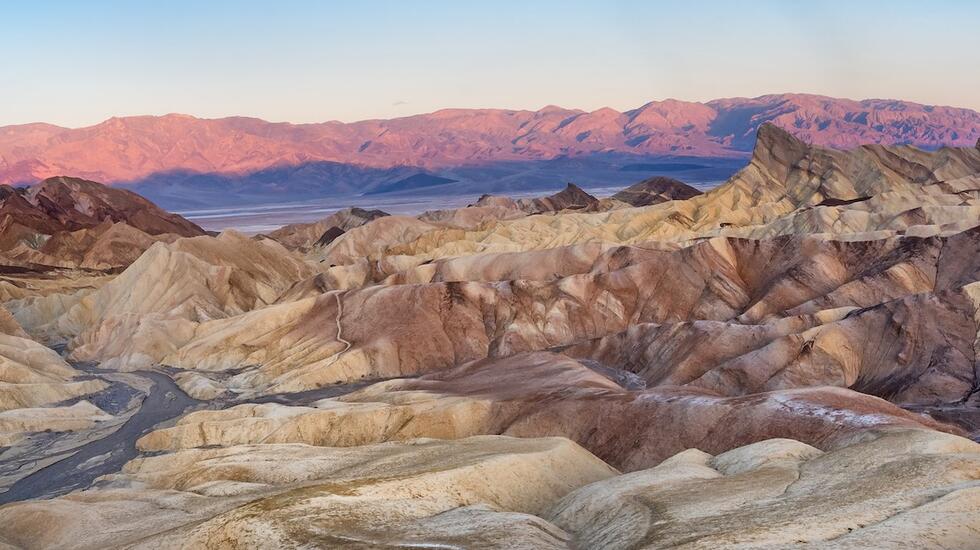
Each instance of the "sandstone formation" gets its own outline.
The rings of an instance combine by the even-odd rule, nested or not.
[[[333,265],[350,260],[339,252],[356,250],[363,256],[413,256],[428,259],[465,254],[531,250],[594,241],[633,244],[656,240],[684,243],[707,237],[720,236],[765,239],[784,235],[813,234],[848,240],[870,240],[898,234],[914,236],[949,235],[978,225],[980,186],[980,149],[943,149],[931,154],[910,147],[890,148],[867,146],[844,152],[811,147],[773,126],[762,126],[751,163],[722,186],[691,199],[635,209],[619,209],[596,213],[571,213],[560,216],[532,216],[486,224],[476,229],[442,228],[428,231],[415,221],[402,220],[403,229],[396,232],[394,219],[385,228],[388,248],[380,247],[369,225],[334,242],[320,257],[332,258]],[[363,246],[372,238],[373,246]]]
[[[815,209],[834,210],[838,219],[859,211],[883,195],[896,194],[923,201],[946,196],[929,192],[939,175],[969,180],[980,165],[980,150],[943,150],[932,155],[867,147],[846,154],[807,147],[773,127],[762,130],[754,162],[724,186],[706,194],[647,208],[598,213],[531,216],[511,221],[493,221],[482,233],[488,246],[474,249],[470,230],[452,229],[404,216],[387,216],[354,228],[310,256],[325,272],[315,275],[295,261],[289,276],[261,296],[212,313],[212,287],[199,295],[192,285],[172,283],[209,306],[196,306],[193,314],[168,312],[175,300],[116,309],[113,292],[131,295],[168,248],[158,246],[116,280],[84,300],[107,310],[93,318],[80,312],[100,309],[82,304],[45,323],[35,304],[20,305],[15,314],[30,321],[34,333],[70,341],[74,357],[144,365],[160,361],[182,369],[239,373],[219,383],[237,391],[301,391],[332,383],[427,372],[478,358],[580,343],[624,331],[637,324],[711,320],[740,324],[772,321],[776,326],[758,328],[770,338],[700,369],[692,378],[670,378],[730,394],[824,384],[851,386],[907,404],[958,401],[973,392],[971,333],[976,309],[971,297],[977,268],[967,250],[977,248],[974,230],[952,236],[872,238],[865,223],[845,241],[827,240],[822,227],[812,227],[820,234],[752,240],[716,237],[698,241],[687,238],[695,227],[712,226],[698,235],[741,233],[749,226],[716,222],[731,213],[748,214],[761,235],[796,227]],[[860,324],[873,333],[883,313],[897,306],[921,322],[922,330],[902,329],[890,345],[897,346],[882,367],[848,358],[840,336]],[[739,355],[766,356],[766,367],[780,377],[746,384],[751,378],[731,374]],[[687,225],[676,248],[637,239],[673,229],[672,223]],[[955,199],[965,204],[930,207],[939,216],[977,208],[968,194]],[[947,345],[927,331],[940,325],[946,334],[958,323],[962,342]],[[896,381],[894,357],[929,374],[903,373],[913,387]],[[798,168],[800,156],[825,165],[819,180]],[[913,357],[902,349],[902,341],[926,343]],[[894,301],[894,305],[878,311],[849,312],[839,308],[866,308]],[[730,200],[751,186],[754,204]],[[856,187],[872,196],[866,201],[848,202]],[[136,325],[120,321],[138,310],[144,318]],[[550,226],[563,241],[540,241]],[[612,223],[621,216],[629,228],[644,229],[638,235]],[[169,319],[149,325],[145,315],[160,313]],[[663,217],[661,224],[639,225],[645,216]],[[692,208],[704,218],[675,216]],[[344,294],[321,294],[333,288],[353,288]],[[574,233],[561,230],[568,222],[580,226]],[[507,253],[485,253],[485,249],[518,249]],[[896,161],[899,152],[918,161]],[[833,199],[844,204],[812,206]],[[589,243],[600,235],[607,244]],[[928,291],[934,298],[913,297]],[[517,224],[530,226],[515,234]]]
[[[328,244],[338,236],[349,230],[388,214],[379,210],[366,210],[359,208],[351,208],[338,211],[321,220],[311,223],[287,225],[270,233],[269,237],[276,240],[290,249],[307,250],[315,245],[322,246]]]
[[[64,362],[57,353],[27,338],[6,334],[0,334],[0,411],[5,411],[54,403],[71,398],[96,392],[106,386],[102,381],[75,379],[81,374]]]
[[[714,456],[694,449],[680,453],[654,468],[600,481],[575,491],[552,508],[548,520],[574,535],[577,546],[594,548],[970,548],[980,527],[977,444],[958,438],[923,431],[877,431],[825,452],[793,440],[773,439],[734,449]],[[936,477],[922,476],[924,471],[933,472]]]
[[[552,504],[579,486],[615,475],[616,471],[568,440],[479,437],[451,443],[421,440],[406,444],[367,446],[345,449],[299,445],[265,445],[189,451],[135,460],[103,488],[51,501],[0,507],[0,520],[5,526],[1,542],[29,548],[61,546],[93,547],[112,545],[208,547],[218,543],[255,547],[308,544],[323,546],[398,544],[402,536],[424,545],[433,527],[449,538],[476,517],[487,516],[499,537],[513,520],[528,524],[517,534],[526,547],[535,540],[534,526],[545,524],[540,518]],[[494,532],[482,532],[480,521],[456,535],[458,543],[493,544]],[[38,529],[39,515],[53,528]],[[318,518],[313,524],[302,518],[312,514]],[[445,512],[457,516],[456,521],[441,517]]]
[[[522,218],[532,214],[554,213],[569,210],[597,211],[610,209],[627,205],[609,199],[599,200],[572,183],[568,183],[562,191],[543,197],[515,199],[501,196],[483,195],[474,203],[464,208],[428,211],[419,216],[418,219],[436,226],[458,229],[474,230],[497,221]]]
[[[132,547],[253,547],[311,545],[326,547],[373,548],[386,546],[512,548],[700,548],[725,546],[851,548],[879,545],[906,547],[910,541],[928,541],[936,547],[967,548],[977,539],[980,446],[961,438],[920,430],[872,431],[825,452],[786,438],[768,440],[715,455],[692,449],[679,454],[653,468],[622,475],[567,440],[478,437],[448,443],[429,440],[339,449],[301,445],[271,444],[192,450],[135,460],[96,488],[50,501],[20,503],[0,508],[1,543],[22,548],[127,546]]]
[[[956,237],[846,242],[797,237],[764,242],[717,238],[677,250],[584,246],[516,255],[496,255],[431,265],[426,284],[376,285],[340,293],[305,286],[305,296],[241,315],[196,321],[193,340],[173,335],[167,341],[187,344],[161,348],[150,339],[145,350],[125,332],[87,331],[76,339],[98,338],[84,349],[112,350],[111,342],[125,340],[130,353],[201,373],[236,371],[236,377],[225,381],[238,391],[298,391],[365,378],[400,376],[445,368],[470,360],[575,344],[569,351],[641,373],[651,384],[693,384],[728,394],[827,384],[851,387],[908,404],[957,402],[971,394],[975,385],[973,343],[977,333],[975,285],[958,286],[977,274],[969,259],[948,253],[940,257],[941,248],[968,250],[978,234],[969,231]],[[644,338],[671,351],[666,358],[647,345]],[[963,270],[958,280],[943,281],[936,273],[952,275],[954,269]],[[605,337],[594,353],[583,342]],[[881,343],[872,351],[860,344],[870,337]],[[100,293],[128,282],[125,273]],[[720,343],[716,348],[699,345],[705,336]],[[500,282],[482,282],[481,274]]]
[[[6,303],[32,297],[55,296],[55,300],[65,299],[68,295],[81,291],[91,291],[103,285],[116,275],[112,272],[93,272],[86,270],[62,269],[39,272],[27,270],[8,269],[0,271],[0,302]]]
[[[198,323],[233,316],[272,303],[295,282],[311,275],[314,271],[276,242],[268,240],[255,241],[235,232],[226,232],[215,238],[206,236],[178,240],[171,244],[157,243],[120,275],[95,291],[75,294],[53,304],[58,296],[26,299],[11,305],[19,308],[15,316],[33,323],[33,333],[50,342],[69,342],[75,360],[104,360],[104,366],[123,369],[134,369],[153,365],[164,354],[191,338]],[[45,318],[46,311],[54,312],[53,319]]]
[[[0,411],[0,446],[11,447],[28,434],[40,432],[65,432],[90,429],[99,424],[114,418],[90,403],[83,400],[70,406],[58,407],[28,407],[11,409]],[[78,392],[80,394],[91,393],[91,387]]]
[[[613,195],[612,198],[626,203],[635,207],[647,206],[673,200],[685,200],[701,194],[699,190],[673,178],[657,176],[639,182]]]
[[[973,548],[980,532],[980,444],[980,357],[980,148],[923,150],[869,145],[843,151],[812,146],[773,126],[761,126],[750,164],[724,184],[700,195],[666,180],[643,181],[614,199],[597,199],[574,187],[540,200],[485,196],[466,208],[431,211],[419,216],[381,216],[351,208],[315,224],[287,227],[266,237],[147,235],[146,246],[95,246],[102,236],[136,243],[135,226],[105,217],[92,227],[51,233],[45,254],[66,264],[41,272],[22,267],[0,274],[0,445],[0,533],[0,544],[15,547],[264,547],[269,546],[587,548]],[[16,256],[26,265],[41,258],[41,246]],[[73,366],[41,343],[63,348]]]
[[[628,389],[606,375],[617,371],[594,370],[579,362],[546,352],[514,355],[505,359],[479,361],[423,377],[382,382],[339,398],[323,400],[307,407],[272,404],[245,404],[219,411],[196,411],[180,419],[174,427],[158,430],[142,438],[136,445],[143,451],[171,451],[200,447],[266,443],[298,443],[336,447],[427,437],[454,439],[489,433],[525,437],[563,436],[571,438],[613,466],[628,471],[649,467],[682,450],[696,447],[713,453],[772,437],[792,437],[822,448],[832,447],[837,440],[871,428],[906,427],[958,430],[905,411],[885,401],[850,391],[830,387],[760,393],[748,397],[726,398],[709,391],[673,386],[649,389]]]
[[[471,230],[480,227],[486,223],[498,220],[504,220],[524,217],[529,214],[520,208],[516,200],[506,197],[487,195],[483,195],[475,203],[463,208],[428,211],[417,217],[420,220],[438,226]]]

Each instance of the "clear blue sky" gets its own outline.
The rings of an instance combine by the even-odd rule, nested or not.
[[[281,0],[265,2],[0,0],[0,125],[40,121],[72,126],[93,124],[111,116],[176,112],[208,117],[244,114],[276,121],[307,122],[401,116],[449,107],[538,108],[550,104],[591,110],[603,106],[625,109],[668,97],[692,100],[782,92],[806,92],[856,98],[887,97],[980,109],[980,1],[728,1],[724,2],[678,1],[476,1],[308,2]]]

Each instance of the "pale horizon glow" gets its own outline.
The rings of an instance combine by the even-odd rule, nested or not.
[[[452,108],[539,109],[550,104],[589,111],[608,106],[621,111],[666,98],[693,101],[783,93],[807,93],[854,99],[879,98],[980,109],[980,32],[980,3],[964,1],[760,2],[689,1],[535,2],[280,2],[0,2],[0,49],[7,54],[0,75],[0,126],[38,122],[70,127],[89,126],[115,116],[186,114],[203,118],[242,116],[298,123],[392,118]]]

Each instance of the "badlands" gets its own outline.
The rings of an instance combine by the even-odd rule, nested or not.
[[[763,125],[749,163],[723,185],[704,193],[668,177],[647,179],[611,197],[597,198],[571,184],[561,193],[533,200],[484,195],[468,207],[408,216],[358,209],[251,237],[230,230],[215,236],[131,193],[80,179],[54,177],[26,190],[0,186],[0,548],[837,548],[977,549],[980,541],[980,149],[866,145],[844,151],[808,145],[772,125]]]

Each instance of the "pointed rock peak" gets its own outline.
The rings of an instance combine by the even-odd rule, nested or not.
[[[598,199],[585,191],[573,183],[569,182],[564,190],[547,198],[553,202],[562,209],[567,208],[588,206],[598,202]]]
[[[685,200],[701,194],[701,191],[680,181],[673,178],[662,176],[654,176],[632,185],[613,195],[612,198],[635,206],[646,206],[672,200]]]
[[[598,199],[591,195],[572,183],[568,183],[565,189],[555,194],[543,198],[527,199],[519,199],[515,205],[529,213],[554,212],[567,209],[584,209],[593,207],[599,203]]]
[[[565,189],[554,196],[580,197],[590,201],[598,200],[597,199],[573,183],[568,182]]]
[[[763,142],[776,144],[783,143],[803,143],[787,131],[770,122],[766,122],[759,126],[757,133],[757,144]]]
[[[753,159],[765,162],[773,160],[784,164],[802,156],[809,149],[808,145],[785,130],[771,123],[765,123],[758,127],[755,146],[753,153]]]

